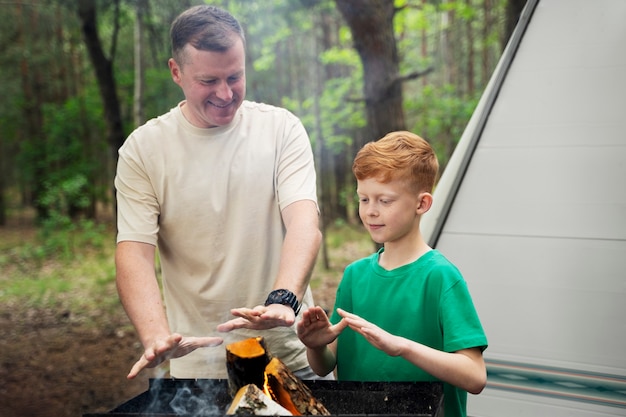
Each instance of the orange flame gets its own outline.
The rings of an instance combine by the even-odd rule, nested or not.
[[[267,395],[274,401],[279,404],[290,412],[295,416],[298,416],[302,415],[293,403],[288,393],[281,385],[277,380],[273,385],[270,380],[270,376],[268,373],[264,373],[264,377],[263,392]]]

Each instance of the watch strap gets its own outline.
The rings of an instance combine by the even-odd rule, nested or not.
[[[270,292],[266,300],[264,305],[267,306],[271,304],[280,304],[285,305],[291,307],[296,315],[300,312],[301,304],[299,303],[295,294],[289,290],[285,289],[278,289]]]

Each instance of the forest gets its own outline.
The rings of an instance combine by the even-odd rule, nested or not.
[[[216,0],[209,2],[226,8],[241,21],[247,36],[247,99],[285,107],[297,115],[307,128],[315,154],[324,227],[338,221],[356,222],[351,161],[359,147],[393,130],[410,130],[431,141],[444,168],[505,46],[525,1],[517,0]],[[134,128],[174,107],[183,97],[178,87],[172,82],[166,62],[170,55],[168,33],[170,21],[184,8],[200,2],[188,0],[16,0],[0,2],[2,69],[0,116],[0,226],[30,207],[38,225],[60,228],[112,212],[115,203],[112,185],[118,148]]]

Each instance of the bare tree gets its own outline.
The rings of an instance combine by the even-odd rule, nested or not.
[[[107,139],[114,153],[115,160],[117,151],[124,141],[125,137],[119,100],[117,93],[113,67],[113,59],[115,55],[117,29],[117,25],[113,36],[113,40],[109,57],[105,55],[98,33],[97,26],[97,15],[96,0],[82,0],[78,2],[78,15],[81,22],[81,29],[86,47],[91,61],[94,67],[101,97],[103,101],[105,118],[108,128]],[[115,1],[116,7],[119,6],[118,0]]]

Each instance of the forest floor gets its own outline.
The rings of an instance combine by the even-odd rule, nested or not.
[[[125,376],[142,351],[136,335],[117,299],[114,282],[108,280],[103,295],[94,296],[78,292],[71,293],[69,297],[87,297],[100,298],[83,304],[79,309],[71,307],[72,303],[62,302],[45,303],[42,307],[18,299],[0,303],[0,401],[0,417],[76,417],[88,413],[106,412],[148,389],[148,381],[157,371],[149,370],[130,382]],[[373,248],[358,232],[355,242],[340,238],[329,251],[332,268],[327,271],[318,264],[312,280],[312,286],[316,303],[328,308],[333,306],[336,287],[343,268],[349,262],[363,256]],[[20,224],[0,227],[0,242],[12,236],[22,241],[35,234],[33,226]],[[11,270],[0,263],[0,296],[8,288],[7,279]],[[61,264],[50,264],[41,268],[64,268]],[[8,250],[0,246],[0,256]],[[58,298],[68,297],[62,294]]]

